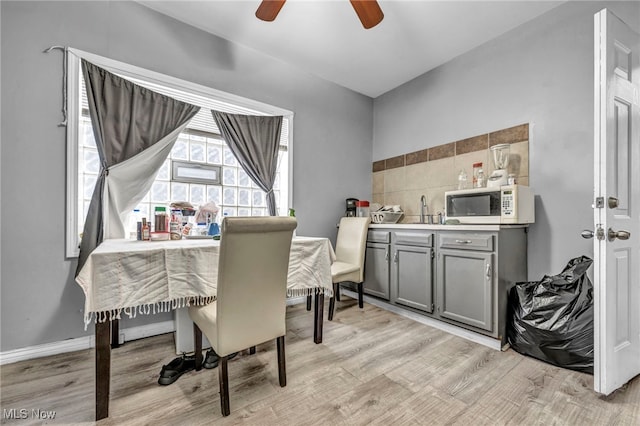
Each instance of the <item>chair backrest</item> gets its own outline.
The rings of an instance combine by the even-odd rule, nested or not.
[[[343,262],[360,266],[360,282],[363,282],[364,272],[364,265],[368,227],[370,223],[370,217],[343,217],[340,221],[337,237],[335,251],[337,261]]]
[[[291,243],[293,232],[297,225],[296,219],[292,217],[227,217],[222,221],[218,273],[216,326],[218,343],[215,350],[222,356],[248,348],[286,334],[285,322],[287,278]]]

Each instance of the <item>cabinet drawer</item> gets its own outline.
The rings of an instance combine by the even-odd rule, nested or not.
[[[394,233],[394,244],[401,245],[406,245],[428,247],[433,247],[433,233],[429,233],[412,231],[398,231]]]
[[[388,231],[374,230],[370,230],[368,231],[367,242],[387,243],[390,243],[390,232]]]
[[[465,233],[461,233],[459,234],[440,234],[439,246],[442,248],[448,248],[472,250],[487,251],[494,251],[494,240],[493,235],[484,235]]]

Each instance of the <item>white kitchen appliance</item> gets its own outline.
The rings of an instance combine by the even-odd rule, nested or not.
[[[530,187],[516,184],[497,187],[491,187],[449,191],[445,191],[445,209],[446,219],[455,219],[464,224],[523,224],[534,223],[535,219],[534,200],[534,195]]]
[[[510,151],[510,144],[499,144],[490,148],[495,169],[487,180],[487,187],[498,187],[508,184],[508,171],[507,169],[509,161]]]

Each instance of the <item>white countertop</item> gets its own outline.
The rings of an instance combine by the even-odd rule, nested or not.
[[[470,224],[445,225],[413,223],[401,223],[397,224],[370,224],[369,229],[393,229],[395,230],[408,229],[442,231],[499,231],[504,229],[525,228],[529,226],[528,224],[503,225],[497,224],[488,225]]]

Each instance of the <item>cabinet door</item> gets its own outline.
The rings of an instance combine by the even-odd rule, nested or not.
[[[433,313],[432,266],[432,257],[433,249],[429,247],[395,246],[392,269],[393,273],[392,285],[394,286],[396,303],[415,308],[429,313]]]
[[[367,244],[365,259],[365,269],[363,289],[365,293],[369,294],[389,300],[389,244]]]
[[[492,289],[493,285],[493,254],[463,250],[456,250],[440,249],[438,256],[438,305],[440,316],[452,320],[488,331],[492,331],[493,327],[492,315],[493,311]]]

